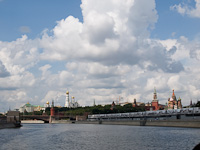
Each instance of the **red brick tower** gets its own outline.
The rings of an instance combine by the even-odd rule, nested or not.
[[[111,108],[109,109],[113,110],[115,107],[115,105],[114,100],[111,105]]]
[[[157,97],[156,88],[154,88],[154,93],[152,103],[153,108],[154,106],[153,110],[159,110],[159,105]]]
[[[135,98],[134,101],[132,105],[133,107],[137,107],[137,103]]]
[[[55,114],[55,112],[54,107],[51,107],[51,116],[54,116]]]
[[[51,112],[51,116],[54,116],[55,114],[54,105],[54,101],[52,101]]]

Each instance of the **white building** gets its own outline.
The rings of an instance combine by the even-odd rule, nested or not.
[[[45,108],[50,107],[50,104],[48,100],[45,105],[44,103],[44,106]]]
[[[46,107],[38,105],[31,105],[28,101],[28,103],[24,105],[21,107],[20,107],[19,111],[22,113],[26,112],[24,111],[28,112],[32,112],[36,111],[45,110]]]
[[[66,95],[65,107],[71,108],[75,108],[79,107],[79,105],[77,101],[75,101],[75,97],[73,96],[72,96],[70,101],[69,94],[69,90],[68,92],[67,90]]]
[[[29,104],[29,101],[28,103],[24,105],[21,107],[20,107],[19,111],[22,113],[26,112],[24,111],[29,112],[33,112],[34,110],[34,109],[33,105]]]
[[[65,107],[69,107],[70,105],[69,92],[68,90],[66,93],[66,96]]]

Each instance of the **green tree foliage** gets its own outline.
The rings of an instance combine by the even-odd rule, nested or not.
[[[77,115],[94,114],[106,114],[115,113],[119,113],[134,112],[145,111],[145,107],[144,106],[134,107],[133,107],[131,103],[123,106],[117,105],[111,110],[111,105],[106,105],[104,106],[100,105],[94,106],[90,106],[74,108],[68,108],[64,107],[58,108],[59,107],[54,107],[55,113],[61,115],[70,115],[72,116]],[[46,108],[45,113],[48,115],[50,115],[50,109],[52,108]]]
[[[195,106],[196,107],[200,107],[200,102],[199,100]]]
[[[68,108],[64,107],[58,108],[59,107],[54,107],[55,114],[62,116],[63,115],[67,115],[72,116],[79,115],[96,114],[102,114],[119,113],[136,112],[145,111],[145,106],[143,106],[133,107],[131,103],[123,106],[117,105],[114,106],[112,110],[111,107],[111,105],[107,105],[103,106],[102,105],[90,106],[74,108]],[[49,107],[45,109],[45,113],[46,115],[50,115],[51,109],[50,107]],[[34,115],[42,115],[42,111],[38,112],[34,112]],[[24,112],[24,115],[30,115],[31,113]]]
[[[34,111],[33,114],[36,115],[42,115],[43,114],[43,110],[39,110],[41,111]]]

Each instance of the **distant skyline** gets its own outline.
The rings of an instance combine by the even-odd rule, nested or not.
[[[195,103],[200,97],[199,73],[200,55],[200,0],[147,0],[75,0],[71,1],[62,0],[58,1],[52,0],[44,1],[22,0],[18,1],[6,0],[0,0],[0,112],[12,109],[18,108],[27,102],[40,105],[46,102],[54,100],[56,104],[64,106],[66,90],[70,92],[70,96],[74,96],[80,105],[84,106],[93,105],[94,99],[97,104],[113,103],[120,95],[126,101],[132,102],[135,98],[139,101],[147,103],[153,99],[154,86],[158,94],[159,103],[165,104],[172,93],[173,88],[177,97],[181,97],[183,105],[189,105],[191,98]]]

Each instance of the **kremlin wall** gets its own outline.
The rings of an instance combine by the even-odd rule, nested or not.
[[[161,110],[180,109],[183,107],[181,102],[181,98],[179,97],[178,99],[176,98],[174,90],[173,89],[171,98],[168,98],[166,105],[159,104],[159,100],[157,98],[157,93],[155,88],[154,87],[153,100],[149,103],[150,102],[146,103],[137,102],[135,98],[133,102],[134,103],[124,102],[115,102],[113,101],[111,105],[111,110],[115,108],[116,104],[117,105],[123,106],[128,104],[132,104],[133,108],[137,108],[143,106],[145,106],[145,111],[152,111]],[[44,105],[31,105],[29,102],[20,107],[19,111],[22,113],[27,112],[29,112],[27,113],[41,111],[45,112],[45,109],[53,106],[53,107],[57,107],[59,108],[62,106],[54,106],[54,101],[53,100],[51,106],[48,100]],[[63,107],[70,108],[76,108],[80,107],[79,103],[76,101],[74,96],[70,97],[72,98],[70,100],[69,91],[67,91],[66,94],[65,106]]]

